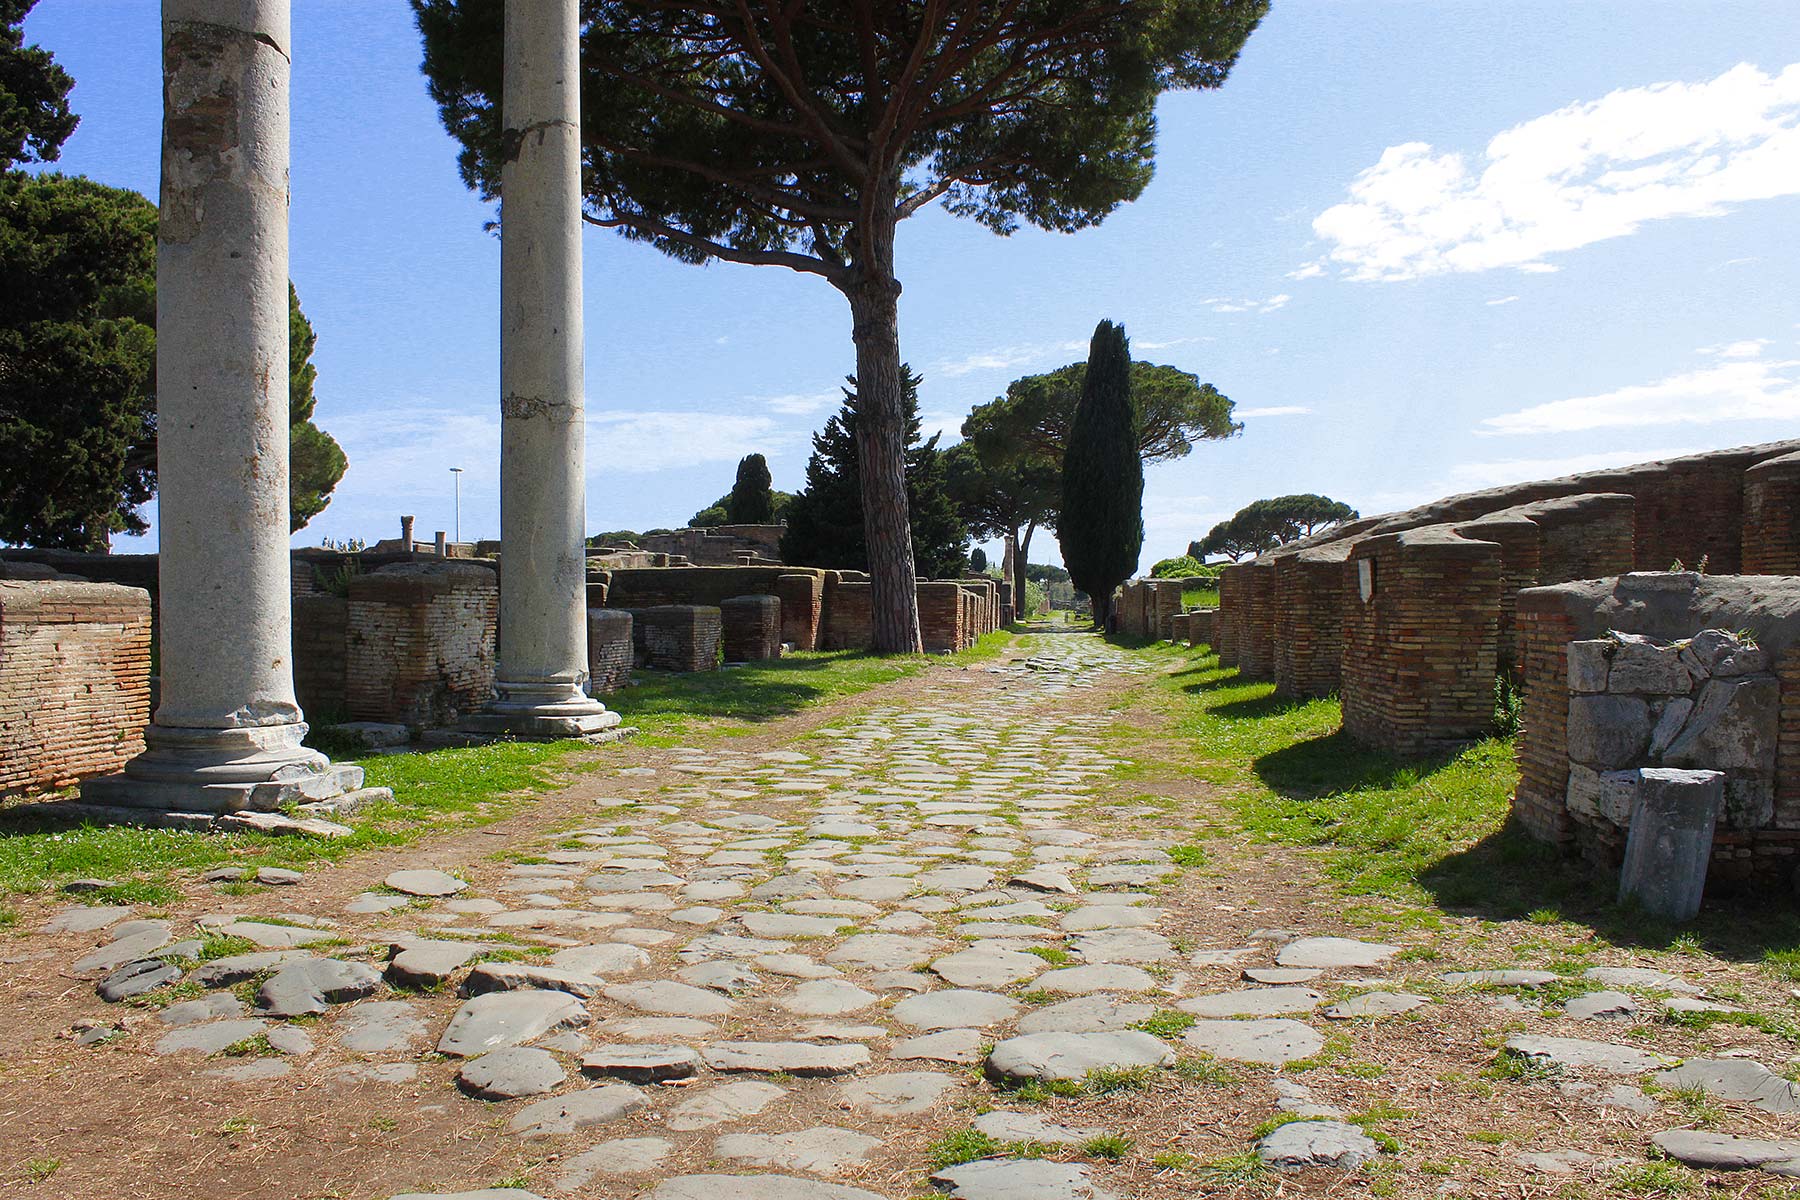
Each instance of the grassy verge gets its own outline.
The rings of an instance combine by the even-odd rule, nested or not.
[[[35,892],[74,878],[99,877],[119,881],[119,887],[81,897],[90,902],[166,903],[176,898],[169,875],[223,865],[296,867],[339,860],[366,849],[401,846],[430,835],[479,826],[510,816],[532,798],[566,785],[575,774],[601,767],[613,751],[571,743],[497,743],[490,746],[364,758],[367,785],[392,788],[395,800],[368,808],[354,820],[354,836],[335,841],[72,825],[0,810],[0,895]],[[924,656],[889,658],[844,652],[805,653],[725,671],[686,675],[643,675],[639,683],[606,698],[639,731],[639,740],[657,747],[695,736],[741,733],[823,702],[868,690],[919,672],[932,660]],[[978,659],[997,656],[1012,636],[1001,630],[959,658]],[[9,911],[0,905],[0,929],[10,924]]]
[[[1162,728],[1134,736],[1129,772],[1149,779],[1173,774],[1212,784],[1234,824],[1257,839],[1313,850],[1327,879],[1347,896],[1369,896],[1499,920],[1527,919],[1547,927],[1573,921],[1612,943],[1690,951],[1701,949],[1724,957],[1760,961],[1776,974],[1800,980],[1800,916],[1759,906],[1753,921],[1732,902],[1711,904],[1694,925],[1674,928],[1614,902],[1608,879],[1526,836],[1509,821],[1510,797],[1518,781],[1511,738],[1489,738],[1450,756],[1408,760],[1360,746],[1340,732],[1341,709],[1336,699],[1299,700],[1276,697],[1270,684],[1244,681],[1208,651],[1132,642],[1138,653],[1166,659],[1171,670],[1144,685],[1133,705],[1145,701],[1167,714]]]
[[[1182,607],[1187,608],[1210,607],[1215,608],[1219,606],[1219,591],[1215,588],[1196,588],[1184,590],[1182,594]]]

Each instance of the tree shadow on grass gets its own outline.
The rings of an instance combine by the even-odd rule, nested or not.
[[[1227,701],[1211,706],[1210,711],[1213,715],[1230,720],[1252,720],[1282,715],[1308,706],[1312,702],[1306,698],[1279,695],[1272,692],[1268,694]],[[1188,690],[1209,690],[1209,685],[1203,682],[1195,685]]]
[[[1372,789],[1395,789],[1417,785],[1451,763],[1455,755],[1443,754],[1427,758],[1406,759],[1359,744],[1340,728],[1332,733],[1300,741],[1255,758],[1252,765],[1257,777],[1275,793],[1290,799],[1310,800],[1335,793]],[[1242,718],[1267,716],[1307,706],[1311,701],[1270,696],[1259,700],[1234,701],[1214,707],[1216,713],[1237,707]]]

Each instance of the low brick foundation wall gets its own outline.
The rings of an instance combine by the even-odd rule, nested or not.
[[[1243,678],[1255,680],[1272,680],[1274,676],[1276,612],[1275,595],[1275,569],[1273,561],[1265,557],[1242,565],[1243,612],[1235,624],[1237,667]]]
[[[633,610],[634,638],[643,648],[647,665],[657,669],[681,672],[711,671],[718,667],[722,630],[722,615],[719,607],[698,605],[669,605]]]
[[[1355,543],[1348,542],[1274,557],[1273,616],[1273,677],[1278,694],[1300,697],[1323,697],[1339,690],[1346,585],[1344,563]]]
[[[1247,567],[1243,564],[1231,564],[1223,568],[1218,579],[1220,602],[1214,622],[1214,644],[1222,667],[1232,668],[1238,666],[1239,629],[1246,616],[1246,606],[1249,599],[1247,589]]]
[[[761,661],[779,658],[782,650],[782,603],[778,597],[771,595],[751,595],[725,599],[720,603],[723,655],[725,661],[736,663]]]
[[[1743,572],[1748,575],[1800,575],[1800,452],[1766,460],[1746,472],[1744,497]]]
[[[480,708],[493,694],[499,586],[493,569],[446,559],[393,566],[350,578],[346,646],[346,705],[353,720],[399,723],[415,728],[443,727]]]
[[[589,673],[589,694],[597,696],[612,693],[628,684],[634,661],[633,619],[630,612],[614,609],[588,608],[587,617]]]
[[[1358,543],[1345,565],[1347,586],[1357,591],[1345,614],[1341,685],[1345,732],[1364,744],[1407,755],[1438,752],[1487,735],[1492,729],[1501,563],[1497,544],[1468,540],[1441,526],[1365,539]]]
[[[781,601],[781,640],[794,646],[795,650],[810,651],[818,648],[823,604],[823,574],[818,572],[782,574],[776,578],[774,591]]]
[[[349,624],[349,599],[315,591],[292,596],[292,636],[295,694],[309,722],[315,726],[347,718],[347,639]]]
[[[0,581],[0,796],[59,789],[93,776],[115,773],[143,749],[143,731],[149,720],[150,596],[145,590],[118,585],[49,580],[41,581]]]
[[[964,592],[959,584],[952,582],[927,582],[917,584],[917,591],[921,639],[924,651],[931,654],[954,653],[965,646]]]
[[[1189,645],[1204,645],[1216,647],[1217,628],[1220,610],[1216,608],[1193,609],[1189,614]]]

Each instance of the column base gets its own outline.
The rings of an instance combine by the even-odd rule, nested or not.
[[[621,716],[569,684],[512,684],[503,682],[496,685],[497,698],[458,724],[455,732],[481,739],[511,738],[517,740],[551,741],[568,739],[613,740],[605,736],[621,725]]]
[[[375,797],[363,795],[364,769],[350,764],[332,764],[324,755],[301,744],[308,727],[300,722],[281,725],[224,729],[204,729],[151,725],[146,732],[146,751],[127,763],[122,773],[90,779],[80,785],[83,803],[112,807],[141,808],[188,813],[274,812],[305,805],[348,807]]]

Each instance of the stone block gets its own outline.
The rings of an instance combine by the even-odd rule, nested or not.
[[[1724,776],[1718,771],[1692,771],[1667,768],[1647,768],[1637,772],[1637,796],[1620,877],[1619,900],[1635,902],[1651,915],[1674,921],[1689,921],[1698,914],[1713,848],[1713,835],[1724,797]]]
[[[726,599],[720,602],[724,659],[728,662],[752,662],[780,658],[782,642],[782,601],[775,595],[746,595]]]
[[[718,607],[699,605],[667,605],[632,611],[635,627],[641,634],[648,666],[683,673],[717,669],[722,625],[721,611]]]
[[[1773,821],[1775,808],[1774,785],[1772,774],[1767,777],[1752,774],[1728,773],[1725,780],[1722,818],[1730,828],[1741,830],[1753,830],[1766,827]]]
[[[1694,708],[1694,701],[1684,696],[1669,700],[1658,715],[1652,735],[1648,753],[1651,758],[1660,758],[1680,733]]]
[[[1652,721],[1648,703],[1640,697],[1603,694],[1574,696],[1570,699],[1567,735],[1568,752],[1571,761],[1603,770],[1630,768],[1642,758],[1648,747],[1652,731]]]
[[[1571,813],[1589,821],[1604,820],[1622,829],[1629,826],[1637,792],[1636,771],[1614,771],[1602,772],[1577,764],[1571,764],[1566,803]]]
[[[1568,684],[1570,691],[1586,694],[1607,692],[1610,666],[1609,654],[1614,644],[1604,639],[1571,642],[1567,648]]]
[[[1701,690],[1693,712],[1662,758],[1672,766],[1699,766],[1715,769],[1737,769],[1756,773],[1772,769],[1780,725],[1780,686],[1774,676],[1764,675],[1710,680]],[[1574,716],[1571,712],[1571,748],[1573,744]]]
[[[1680,662],[1680,648],[1659,645],[1649,641],[1627,640],[1617,645],[1612,656],[1606,690],[1616,694],[1625,693],[1660,695],[1686,695],[1693,682],[1687,667]]]

